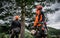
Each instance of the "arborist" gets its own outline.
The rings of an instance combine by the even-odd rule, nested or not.
[[[43,7],[41,5],[37,5],[36,8],[36,14],[34,24],[34,26],[40,26],[42,25],[38,22],[41,22],[45,21],[44,11],[43,13],[42,9]]]
[[[16,35],[16,38],[20,37],[19,36],[18,34],[20,33],[21,25],[20,21],[19,20],[19,16],[18,15],[14,16],[13,20],[14,19],[11,23],[11,37],[9,38],[14,38]]]
[[[44,11],[43,13],[42,9],[43,7],[41,5],[37,5],[36,8],[36,14],[34,24],[35,30],[38,29],[36,30],[40,32],[38,34],[38,32],[34,35],[36,35],[36,38],[38,37],[39,38],[44,36],[44,32],[45,28],[44,29],[43,24],[46,24],[44,23],[45,21]]]

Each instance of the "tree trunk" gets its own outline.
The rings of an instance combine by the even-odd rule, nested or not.
[[[25,38],[25,2],[24,1],[26,0],[22,0],[22,1],[21,5],[22,3],[21,7],[22,11],[21,12],[21,24],[22,24],[21,28],[21,32],[20,35],[21,33],[20,38]]]
[[[25,37],[24,33],[25,35],[25,13],[22,13],[21,24],[22,24],[21,29],[21,34],[20,38],[24,38]]]

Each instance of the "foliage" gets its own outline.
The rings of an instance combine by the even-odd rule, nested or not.
[[[26,30],[28,31],[25,31],[25,38],[33,38],[33,37],[30,32],[27,32],[30,30]],[[0,38],[9,38],[10,36],[11,35],[7,34],[4,32],[5,33],[0,33]]]
[[[21,6],[22,2],[25,2],[27,4],[25,5],[29,5],[34,4],[32,3],[36,0],[16,0],[18,6]]]
[[[48,31],[50,35],[60,35],[60,30],[59,30],[49,27],[49,30]]]
[[[25,30],[25,38],[33,38],[33,37],[30,32],[28,29],[26,32]],[[28,30],[29,32],[27,32]]]

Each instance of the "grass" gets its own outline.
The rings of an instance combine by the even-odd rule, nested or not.
[[[1,33],[0,34],[0,38],[10,38],[10,35],[9,34]],[[33,38],[33,37],[30,33],[26,32],[25,33],[25,38]],[[19,38],[20,38],[20,34],[19,33]]]

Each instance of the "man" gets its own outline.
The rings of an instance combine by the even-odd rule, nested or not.
[[[44,29],[45,30],[43,26],[43,24],[45,20],[44,12],[42,10],[43,7],[41,5],[37,5],[36,8],[36,15],[34,25],[35,29],[37,29],[36,32],[37,30],[36,34],[36,38],[40,38],[44,37],[45,38],[44,35],[45,37],[44,33]]]
[[[13,37],[16,36],[16,38],[18,38],[18,34],[19,34],[21,28],[21,24],[19,20],[19,16],[14,16],[14,19],[11,24],[11,38],[15,38]]]
[[[43,12],[42,9],[43,7],[41,5],[37,5],[36,8],[36,15],[34,25],[34,26],[38,25],[36,26],[41,26],[41,24],[39,24],[37,25],[38,22],[42,22],[45,21],[45,17]]]

